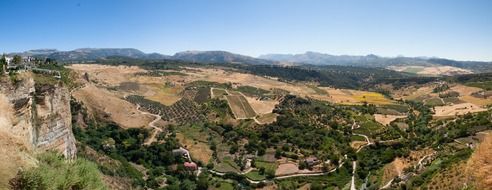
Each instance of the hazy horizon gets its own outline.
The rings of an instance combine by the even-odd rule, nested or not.
[[[5,29],[0,32],[1,52],[21,52],[33,49],[52,48],[65,51],[80,48],[135,48],[150,54],[154,52],[167,55],[190,50],[208,51],[219,50],[256,57],[266,54],[298,54],[310,51],[336,55],[364,55],[373,54],[385,57],[438,57],[459,60],[482,61],[492,61],[492,20],[492,1],[445,1],[444,0],[400,2],[386,0],[372,1],[311,1],[307,2],[289,1],[250,1],[234,2],[218,0],[214,1],[97,1],[93,0],[83,1],[8,1],[0,1],[0,15],[5,19],[3,24]]]

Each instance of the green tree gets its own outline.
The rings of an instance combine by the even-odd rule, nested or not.
[[[22,57],[18,55],[15,55],[13,58],[13,63],[18,64],[20,64],[22,61]]]
[[[208,176],[206,175],[200,175],[197,182],[197,189],[200,190],[207,190],[209,185],[208,182]]]
[[[0,73],[1,75],[4,71],[4,67],[6,64],[6,60],[5,55],[4,53],[0,59]]]

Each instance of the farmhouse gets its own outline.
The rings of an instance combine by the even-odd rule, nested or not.
[[[184,166],[187,170],[195,171],[198,170],[198,167],[196,163],[192,162],[186,162],[185,161]]]
[[[181,148],[172,150],[172,154],[175,156],[187,156],[188,152],[186,149],[179,147]]]
[[[319,161],[316,157],[312,156],[305,159],[306,164],[310,167],[315,165],[319,163]]]

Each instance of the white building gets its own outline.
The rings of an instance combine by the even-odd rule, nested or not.
[[[5,59],[7,64],[9,64],[13,61],[13,57],[7,57],[6,55]]]

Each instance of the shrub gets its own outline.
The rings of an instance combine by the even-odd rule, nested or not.
[[[92,189],[107,189],[102,181],[101,175],[97,168],[97,165],[84,159],[78,159],[71,161],[65,160],[61,155],[54,153],[45,153],[38,156],[39,166],[28,170],[19,172],[17,176],[10,181],[11,189]]]

